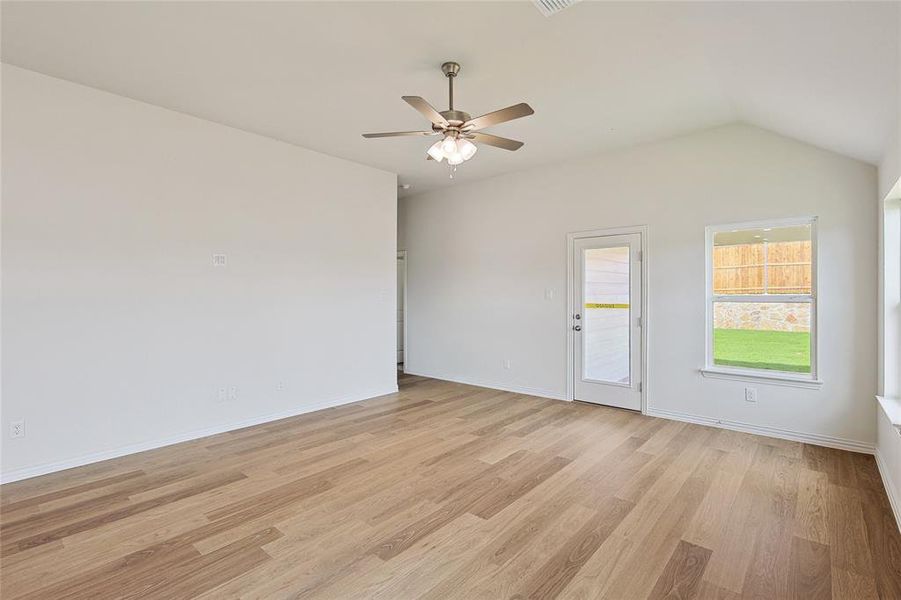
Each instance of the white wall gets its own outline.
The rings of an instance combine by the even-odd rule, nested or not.
[[[879,213],[879,274],[879,323],[878,390],[880,394],[897,396],[901,390],[901,318],[891,305],[891,297],[897,288],[898,268],[897,238],[892,238],[897,232],[891,214],[897,215],[898,207],[901,202],[901,72],[899,72],[895,100],[896,111],[894,124],[887,133],[886,150],[878,168],[879,188],[877,202]],[[901,71],[901,11],[899,11],[898,26],[898,35],[895,40],[897,47],[896,64]],[[889,223],[883,220],[889,214]]]
[[[901,428],[901,404],[892,399],[883,399],[877,406],[877,441],[875,455],[876,461],[881,474],[886,491],[895,516],[897,526],[901,529]]]
[[[878,197],[880,201],[886,199],[893,187],[901,178],[901,131],[897,131],[892,135],[885,155],[879,166],[879,188]],[[898,129],[901,129],[900,124]]]
[[[395,292],[396,180],[395,175],[4,64],[2,87],[2,279],[2,473],[6,480],[251,423],[395,391]],[[26,437],[10,440],[10,421],[26,419]],[[213,268],[211,254],[227,253],[228,267]],[[219,401],[220,386],[236,396]]]
[[[886,57],[886,60],[892,60],[899,70],[896,77],[897,86],[895,92],[896,117],[894,125],[887,133],[886,149],[879,166],[879,199],[885,199],[894,185],[901,179],[901,11],[898,11],[897,35],[895,39],[895,57]]]
[[[877,175],[874,167],[755,128],[736,124],[570,163],[465,184],[465,164],[455,187],[404,199],[400,207],[408,260],[408,372],[563,397],[566,379],[566,232],[643,224],[649,225],[649,408],[749,424],[808,435],[823,442],[872,449],[875,425],[876,331]],[[704,364],[705,308],[704,231],[707,224],[807,215],[819,215],[820,373],[825,383],[818,391],[758,383],[758,404],[743,401],[744,382],[705,379],[697,371]],[[545,289],[555,290],[553,300],[545,300]],[[510,359],[514,368],[504,369],[503,360]]]

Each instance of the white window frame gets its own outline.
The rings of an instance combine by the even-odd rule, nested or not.
[[[773,384],[817,388],[823,383],[817,376],[818,336],[817,286],[818,272],[817,217],[798,217],[800,218],[776,219],[706,226],[705,245],[706,312],[706,342],[705,365],[700,372],[706,377],[752,381],[762,381]],[[725,231],[755,229],[788,227],[809,225],[811,229],[811,294],[791,295],[714,295],[713,290],[713,257],[714,237],[716,233]],[[730,301],[765,303],[807,303],[811,304],[810,327],[810,343],[811,373],[802,373],[715,365],[713,356],[714,314],[714,303]]]

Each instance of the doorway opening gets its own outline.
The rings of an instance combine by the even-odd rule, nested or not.
[[[404,368],[406,355],[406,290],[407,286],[406,251],[397,251],[397,297],[396,304],[397,308],[396,331],[396,357],[398,376],[406,372]]]

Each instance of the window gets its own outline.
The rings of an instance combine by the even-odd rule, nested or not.
[[[707,231],[707,363],[705,372],[763,377],[775,379],[816,381],[816,222],[813,218],[709,227]]]

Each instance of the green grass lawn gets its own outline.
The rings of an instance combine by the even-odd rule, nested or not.
[[[715,365],[745,367],[794,372],[810,373],[810,334],[805,332],[762,331],[734,329],[714,329],[714,361]]]

